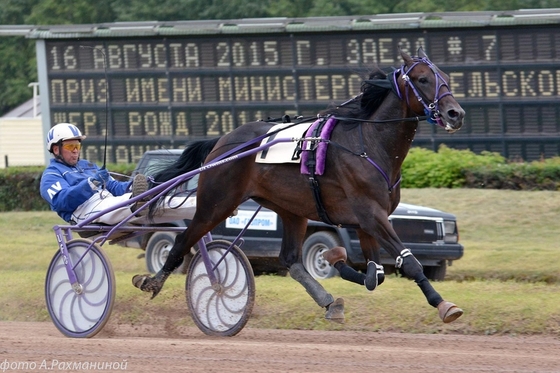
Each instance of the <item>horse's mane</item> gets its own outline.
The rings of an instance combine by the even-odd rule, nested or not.
[[[361,94],[344,104],[339,106],[328,108],[320,114],[324,115],[332,115],[360,119],[364,119],[368,118],[376,111],[392,89],[391,83],[388,79],[388,73],[380,69],[376,69],[369,73],[369,77],[362,82],[361,89]]]

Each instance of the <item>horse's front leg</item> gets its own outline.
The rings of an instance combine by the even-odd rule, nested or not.
[[[438,309],[440,318],[446,323],[452,322],[462,315],[464,311],[452,303],[444,300],[438,292],[433,287],[427,278],[424,274],[422,265],[402,243],[390,223],[387,216],[381,213],[375,214],[375,222],[364,229],[368,233],[376,237],[379,243],[396,261],[396,267],[400,269],[404,276],[414,280],[420,288],[425,296],[429,304]]]
[[[383,282],[385,277],[383,267],[380,263],[379,246],[378,242],[371,236],[366,233],[361,229],[357,229],[358,236],[360,240],[360,245],[367,264],[366,273],[358,272],[346,263],[347,257],[346,248],[337,246],[323,253],[324,259],[328,261],[333,267],[339,271],[341,278],[354,283],[365,286],[368,290],[373,291]]]
[[[324,307],[326,310],[325,318],[333,321],[340,322],[344,322],[344,301],[341,297],[335,300],[333,296],[325,290],[321,284],[309,274],[303,265],[301,250],[307,227],[307,219],[284,212],[281,216],[284,228],[281,250],[279,257],[280,262],[288,268],[291,277],[302,285],[307,292],[320,307]]]

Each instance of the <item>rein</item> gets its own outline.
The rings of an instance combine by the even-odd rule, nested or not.
[[[230,150],[218,156],[208,163],[209,164],[219,161],[232,155],[248,147],[253,144],[258,143],[268,137],[275,135],[280,132],[288,128],[298,125],[302,123],[311,121],[316,120],[316,117],[307,117],[305,118],[298,118],[298,120],[287,126],[283,128],[278,129],[274,131],[266,133],[241,144]]]
[[[365,123],[377,123],[381,124],[386,123],[409,122],[418,122],[426,120],[430,117],[426,116],[420,116],[404,118],[397,119],[377,120],[369,120],[346,117],[331,116],[334,118],[340,121],[353,121]]]
[[[342,121],[353,121],[367,123],[378,123],[417,122],[426,120],[430,123],[439,125],[445,127],[439,117],[438,102],[441,98],[452,94],[448,84],[438,71],[436,66],[426,57],[414,57],[415,62],[409,69],[405,71],[406,66],[401,66],[401,68],[395,70],[387,76],[389,81],[385,80],[381,86],[389,88],[393,90],[402,101],[403,98],[401,92],[397,89],[398,85],[397,82],[398,76],[402,71],[402,78],[405,82],[405,89],[408,94],[408,86],[413,90],[418,100],[422,103],[425,108],[425,116],[418,116],[406,118],[379,120],[371,120],[334,116],[335,119]],[[413,84],[408,75],[412,69],[420,63],[424,63],[428,65],[436,77],[436,94],[433,102],[427,105],[422,97],[422,95]],[[212,162],[221,160],[253,144],[257,143],[286,129],[304,122],[315,120],[315,116],[314,117],[300,118],[292,124],[285,128],[261,135],[251,140],[236,147],[214,159]],[[344,106],[357,99],[363,95],[360,94],[340,105]],[[448,91],[438,97],[441,87],[447,87]],[[365,81],[371,84],[380,84],[374,81]],[[407,104],[410,106],[407,93]],[[438,84],[440,79],[443,83]],[[388,82],[391,85],[387,86]]]
[[[346,117],[330,116],[340,121],[349,121],[360,122],[360,139],[361,153],[355,152],[339,144],[326,140],[331,144],[354,155],[364,158],[378,170],[387,183],[389,194],[402,180],[401,174],[396,182],[392,184],[386,172],[373,160],[366,154],[363,138],[363,132],[362,123],[387,123],[410,122],[419,122],[425,120],[432,124],[436,124],[445,128],[440,116],[438,104],[440,99],[448,95],[452,95],[451,91],[447,82],[441,75],[435,65],[426,57],[413,57],[415,62],[408,69],[404,65],[387,75],[387,80],[367,80],[366,83],[390,89],[397,95],[400,100],[403,100],[403,95],[399,89],[397,80],[400,75],[405,83],[405,93],[407,104],[410,108],[409,94],[409,89],[411,89],[418,100],[424,107],[425,116],[380,120],[370,120]],[[433,102],[427,104],[423,94],[417,89],[410,79],[408,74],[420,63],[426,64],[432,71],[436,78],[436,90]],[[344,106],[360,98],[364,94],[362,93],[340,105]],[[446,87],[448,91],[440,95],[440,91],[442,87]]]
[[[397,182],[392,184],[388,174],[372,159],[366,154],[363,138],[363,123],[376,123],[380,124],[406,122],[419,122],[425,120],[433,124],[446,128],[440,117],[438,103],[441,98],[452,94],[448,84],[431,61],[425,57],[414,57],[414,64],[407,69],[405,65],[386,76],[388,80],[372,81],[366,81],[366,83],[378,85],[392,90],[400,100],[403,100],[403,95],[398,88],[397,80],[400,75],[405,83],[405,92],[407,104],[410,108],[409,93],[410,88],[418,100],[424,107],[424,116],[378,120],[371,120],[346,117],[341,117],[334,115],[319,117],[324,123],[330,118],[342,121],[359,122],[360,132],[360,141],[361,153],[355,152],[337,143],[327,140],[322,140],[350,153],[365,159],[378,170],[386,182],[389,194],[401,183],[403,174],[399,173]],[[427,104],[422,93],[413,84],[408,74],[420,63],[424,63],[429,66],[436,78],[436,90],[433,102]],[[307,118],[301,118],[284,128],[261,135],[222,154],[208,163],[217,162],[234,154],[248,147],[280,132],[285,129],[299,124],[318,119],[312,116]],[[316,203],[317,210],[320,217],[327,224],[336,225],[328,216],[321,200],[319,184],[312,170],[310,181]],[[362,97],[362,93],[339,105],[344,106]],[[446,87],[448,91],[440,95],[441,87]]]
[[[360,122],[360,146],[362,150],[361,153],[355,152],[335,142],[327,140],[328,143],[333,145],[339,148],[352,154],[360,157],[365,159],[378,170],[385,180],[387,184],[388,188],[388,192],[391,193],[394,188],[399,185],[402,180],[402,175],[400,175],[397,181],[392,185],[389,177],[385,171],[372,159],[368,155],[365,150],[365,146],[363,140],[363,130]]]

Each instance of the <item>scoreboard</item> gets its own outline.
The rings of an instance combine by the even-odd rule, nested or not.
[[[492,22],[488,14],[469,13],[453,14],[452,21],[446,20],[445,13],[432,20],[420,17],[416,21],[387,17],[383,27],[366,18],[336,17],[300,19],[296,22],[282,19],[242,20],[229,23],[180,22],[167,27],[159,23],[148,32],[140,25],[125,33],[116,29],[94,30],[89,34],[52,32],[36,35],[42,106],[47,107],[48,127],[60,122],[75,123],[89,139],[84,144],[84,158],[102,161],[106,127],[108,131],[108,161],[113,162],[135,162],[147,149],[182,147],[192,140],[222,135],[249,121],[280,117],[285,114],[313,116],[330,105],[342,103],[360,92],[361,81],[372,67],[399,67],[402,62],[397,46],[414,56],[421,46],[433,62],[450,76],[449,84],[456,98],[466,110],[466,125],[453,136],[425,122],[421,123],[414,144],[436,149],[442,142],[451,147],[496,151],[507,157],[530,160],[559,155],[560,149],[560,11],[546,19],[519,24],[513,17],[505,22]]]

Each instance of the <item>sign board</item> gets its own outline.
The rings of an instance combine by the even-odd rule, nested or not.
[[[279,31],[264,33],[244,33],[240,26],[236,32],[196,35],[168,35],[80,38],[46,38],[38,60],[46,73],[51,125],[65,121],[75,123],[88,136],[84,156],[89,159],[102,159],[106,121],[109,121],[109,159],[113,162],[135,162],[147,149],[180,147],[192,140],[222,135],[249,121],[292,115],[313,116],[330,105],[339,104],[359,93],[362,80],[373,66],[398,67],[401,62],[398,47],[414,55],[419,47],[424,48],[430,59],[451,76],[449,83],[455,96],[467,112],[465,127],[452,136],[424,122],[416,136],[415,145],[434,147],[444,142],[453,147],[495,151],[507,156],[531,159],[558,155],[560,134],[560,30],[558,23],[515,26],[455,27],[456,23],[433,28],[409,29],[396,20],[384,29],[366,30],[330,27],[324,32]]]

